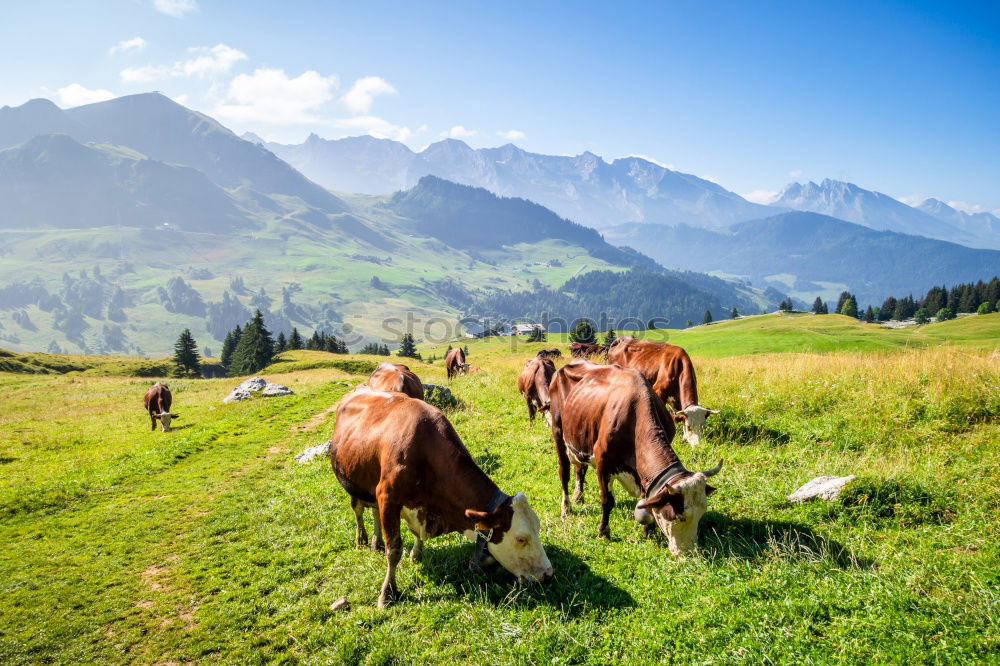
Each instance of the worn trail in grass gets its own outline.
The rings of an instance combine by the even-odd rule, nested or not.
[[[599,508],[592,476],[582,508],[561,520],[555,457],[543,422],[530,426],[513,381],[526,354],[475,342],[470,360],[486,369],[451,384],[462,404],[448,414],[476,459],[507,492],[525,491],[541,519],[543,538],[558,575],[550,586],[518,586],[502,570],[472,575],[465,566],[472,546],[456,535],[430,541],[420,566],[405,560],[398,571],[402,601],[383,613],[374,609],[385,557],[353,548],[353,515],[324,458],[299,466],[292,456],[329,436],[334,416],[321,414],[363,376],[350,374],[322,354],[296,354],[267,376],[296,390],[294,397],[223,406],[220,401],[237,380],[173,382],[179,429],[171,433],[151,432],[140,405],[144,380],[108,377],[0,375],[0,535],[7,547],[0,551],[0,661],[7,663],[68,662],[303,661],[321,663],[564,663],[737,662],[987,662],[1000,650],[1000,548],[997,456],[1000,452],[1000,362],[974,347],[897,350],[890,353],[768,354],[697,361],[704,404],[721,409],[701,449],[676,444],[683,461],[693,469],[726,461],[702,526],[699,555],[675,560],[660,540],[645,540],[630,517],[633,503],[619,490],[610,543],[596,539]],[[814,475],[851,473],[862,478],[839,503],[790,506],[783,497]],[[425,381],[444,383],[442,366],[410,363]],[[328,606],[347,595],[352,609],[334,613]]]

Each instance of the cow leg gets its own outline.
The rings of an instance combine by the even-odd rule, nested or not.
[[[398,591],[395,576],[395,572],[402,555],[402,541],[400,533],[400,507],[390,503],[384,493],[379,493],[378,507],[386,545],[387,571],[378,600],[378,608],[383,609],[398,597]]]
[[[582,504],[584,500],[584,494],[583,492],[587,466],[582,464],[574,464],[575,470],[576,483],[573,498],[573,503]]]
[[[157,419],[156,418],[152,413],[150,413],[151,423],[151,431],[155,431]]]
[[[536,409],[533,402],[530,398],[526,400],[529,414],[529,423],[530,421],[529,429],[533,423],[535,419]]]
[[[356,520],[356,548],[365,548],[368,544],[368,537],[364,523],[364,505],[357,499],[351,497],[351,507],[354,512]]]
[[[610,487],[610,480],[601,466],[598,466],[597,473],[601,500],[602,516],[598,531],[598,536],[604,538],[610,539],[609,520],[611,512],[615,505],[615,499]]]
[[[374,533],[370,545],[371,550],[375,552],[381,552],[385,551],[385,544],[383,537],[380,517],[377,506],[373,508]]]
[[[644,538],[654,538],[656,531],[656,523],[651,523],[653,524],[644,525]]]
[[[562,505],[561,514],[564,519],[570,514],[570,507],[568,487],[569,485],[569,467],[570,463],[567,454],[564,443],[562,442],[561,433],[554,427],[553,435],[556,442],[556,450],[559,463],[559,472],[562,489]]]
[[[410,552],[410,557],[411,561],[415,562],[419,562],[422,558],[423,545],[423,541],[419,537],[415,536],[414,544]]]

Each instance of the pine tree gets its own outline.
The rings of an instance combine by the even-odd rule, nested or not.
[[[869,305],[865,313],[864,320],[867,323],[873,323],[875,319],[875,314],[871,305]]]
[[[935,317],[938,322],[949,320],[955,317],[950,309],[946,308],[941,308],[936,313]]]
[[[301,336],[297,329],[294,326],[288,341],[287,347],[291,350],[299,350],[303,348],[303,341]]]
[[[252,319],[246,326],[232,354],[230,374],[235,376],[251,374],[259,371],[270,363],[274,355],[274,344],[270,334],[265,325],[261,311],[257,309]]]
[[[918,308],[914,314],[914,318],[917,324],[920,325],[928,323],[930,318],[928,312],[923,308]]]
[[[179,377],[198,377],[201,373],[201,369],[200,356],[198,352],[197,345],[189,329],[184,329],[178,339],[174,346],[174,350],[173,363],[175,367],[174,374]]]
[[[468,359],[469,356],[469,349],[467,343],[463,348],[463,352]]]
[[[604,341],[603,345],[610,347],[613,343],[617,337],[615,330],[613,328],[609,328]]]
[[[731,310],[730,315],[730,319],[733,320],[737,319],[739,316],[739,312],[738,314],[737,308],[733,307]]]
[[[283,331],[278,334],[276,341],[276,352],[280,353],[286,351],[287,347],[287,343],[286,338]]]
[[[711,313],[708,309],[704,313],[703,317],[702,324],[708,324],[712,322],[713,318]]]
[[[220,355],[220,364],[228,370],[230,366],[233,352],[242,334],[242,328],[238,325],[226,335]]]
[[[593,344],[597,341],[594,329],[589,320],[585,319],[579,319],[570,333],[569,337],[571,342],[575,342]]]
[[[399,348],[397,352],[397,356],[417,359],[421,358],[419,353],[417,352],[412,334],[407,333],[402,336]]]
[[[851,298],[851,294],[847,291],[842,291],[839,297],[836,308],[837,313],[843,314],[843,309],[844,305],[849,298]]]
[[[824,304],[821,298],[817,297],[814,302],[812,308],[812,312],[815,314],[824,314]]]
[[[858,315],[858,310],[856,300],[852,295],[848,295],[848,298],[843,303],[839,313],[846,316],[857,319]]]
[[[532,330],[527,339],[528,342],[544,342],[548,339],[545,330],[540,326],[535,326]]]

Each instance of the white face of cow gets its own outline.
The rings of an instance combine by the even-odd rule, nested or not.
[[[699,446],[704,427],[710,414],[717,414],[719,410],[713,410],[707,409],[698,405],[690,405],[681,412],[683,415],[683,440],[693,446]]]
[[[161,423],[161,428],[162,432],[169,432],[171,428],[171,420],[177,416],[167,412],[162,412],[158,417]]]
[[[541,582],[552,577],[553,568],[546,554],[539,535],[540,521],[529,505],[526,497],[523,493],[519,493],[512,498],[513,515],[510,527],[499,544],[488,543],[488,551],[502,566],[520,579],[529,579]]]
[[[469,367],[469,363],[459,364],[458,372],[460,376],[464,376],[464,375],[468,374]]]
[[[652,514],[659,528],[667,538],[671,554],[678,555],[696,549],[698,525],[707,508],[706,476],[702,473],[697,473],[678,482],[673,487],[683,495],[683,513],[676,515],[671,519],[672,512],[663,510],[653,509]]]

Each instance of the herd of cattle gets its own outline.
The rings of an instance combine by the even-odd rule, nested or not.
[[[424,401],[422,381],[404,364],[381,363],[365,383],[346,394],[339,404],[329,450],[333,473],[348,495],[356,519],[356,546],[386,551],[388,567],[377,605],[382,609],[397,596],[395,572],[402,555],[400,520],[404,520],[415,537],[410,559],[419,561],[425,540],[456,531],[477,542],[470,568],[494,560],[520,579],[547,581],[554,573],[539,535],[540,522],[524,494],[506,495],[477,464],[444,413]],[[562,356],[560,350],[543,350],[525,363],[517,383],[532,422],[539,412],[550,426],[557,454],[564,518],[570,511],[570,464],[576,473],[572,502],[582,503],[587,467],[595,468],[602,512],[597,535],[610,537],[609,520],[615,501],[610,482],[617,480],[629,494],[640,499],[634,513],[649,537],[658,526],[674,555],[696,547],[698,523],[707,509],[707,497],[715,490],[706,480],[720,471],[722,463],[704,473],[687,471],[670,445],[680,423],[685,441],[698,446],[708,415],[718,412],[699,406],[694,366],[682,347],[622,337],[608,347],[573,344],[573,360],[557,369],[551,359]],[[155,427],[157,420],[169,431],[171,398],[167,387],[159,383],[147,391],[146,406]],[[461,349],[453,349],[445,357],[449,380],[472,371]],[[370,543],[364,520],[365,507],[374,510],[374,533]],[[593,356],[606,356],[608,365],[591,362]]]

